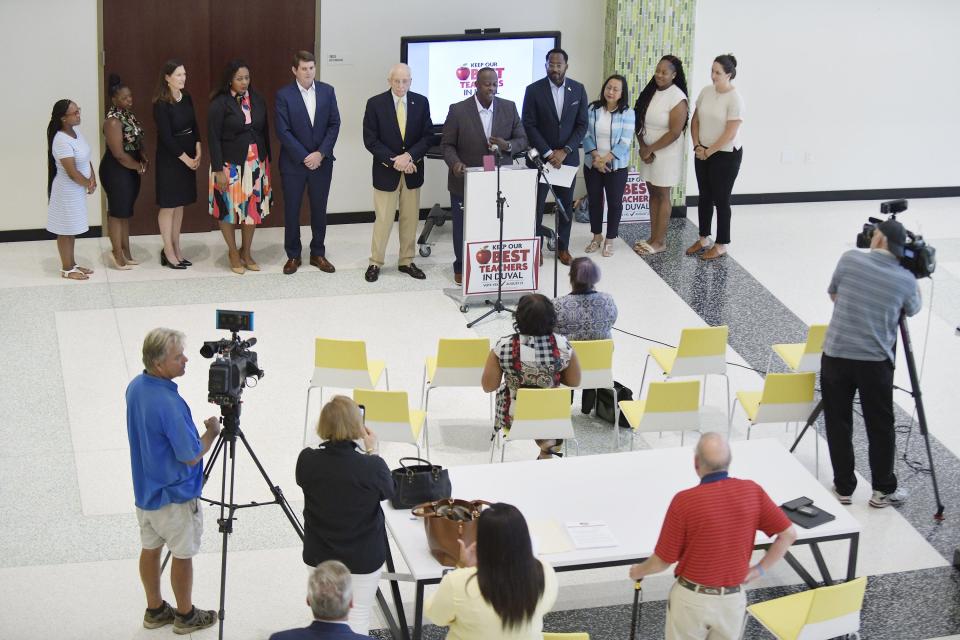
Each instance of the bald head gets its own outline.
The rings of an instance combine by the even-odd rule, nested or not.
[[[403,63],[397,63],[391,67],[388,76],[388,81],[394,95],[398,97],[403,97],[409,89],[412,81],[410,69],[408,65]]]
[[[700,477],[720,471],[726,471],[729,467],[732,458],[730,449],[726,439],[723,435],[715,432],[709,432],[702,435],[696,447],[695,460],[696,468]]]

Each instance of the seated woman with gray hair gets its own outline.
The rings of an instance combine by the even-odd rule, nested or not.
[[[320,640],[324,638],[335,637],[339,640],[347,640],[353,638],[369,638],[353,632],[347,624],[347,618],[353,606],[353,596],[351,574],[347,566],[337,560],[329,560],[321,563],[312,571],[308,580],[307,603],[311,607],[315,620],[310,626],[302,629],[292,629],[272,634],[269,640]]]
[[[595,287],[601,276],[600,268],[589,257],[580,257],[573,260],[570,266],[569,276],[572,290],[570,294],[556,298],[553,302],[557,316],[556,331],[570,340],[593,340],[610,339],[612,335],[611,330],[618,317],[618,310],[611,294],[596,291]]]

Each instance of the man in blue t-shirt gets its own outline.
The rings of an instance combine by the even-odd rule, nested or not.
[[[139,566],[147,601],[143,624],[147,628],[157,628],[173,622],[175,634],[184,634],[213,625],[217,620],[216,611],[196,609],[192,603],[192,557],[199,551],[203,525],[198,503],[202,488],[202,460],[220,432],[219,417],[210,417],[204,421],[206,432],[199,437],[189,407],[179,394],[173,379],[184,374],[187,358],[184,354],[184,333],[159,327],[151,331],[144,340],[142,352],[145,370],[130,383],[126,391],[127,425],[136,508],[142,547]],[[162,598],[160,584],[162,549],[165,543],[172,554],[171,583],[177,606],[176,610]]]

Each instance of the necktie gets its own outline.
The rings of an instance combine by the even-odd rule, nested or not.
[[[405,136],[406,118],[405,102],[401,99],[402,100],[398,100],[396,109],[397,115],[397,119],[402,140]]]

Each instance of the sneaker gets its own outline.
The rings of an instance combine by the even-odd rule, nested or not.
[[[179,635],[189,634],[195,631],[210,627],[216,623],[218,619],[216,611],[212,610],[202,610],[194,607],[191,613],[186,617],[176,614],[174,623],[173,632]]]
[[[833,494],[840,504],[845,505],[852,505],[852,495],[843,495],[839,493],[835,486],[831,488]]]
[[[869,501],[870,506],[877,508],[884,508],[892,505],[898,506],[907,500],[909,494],[906,489],[898,488],[894,492],[885,494],[880,491],[873,491],[872,497]]]
[[[153,629],[161,627],[174,622],[175,614],[174,608],[167,602],[163,600],[162,608],[159,613],[154,613],[147,609],[144,615],[143,626],[148,629]]]

